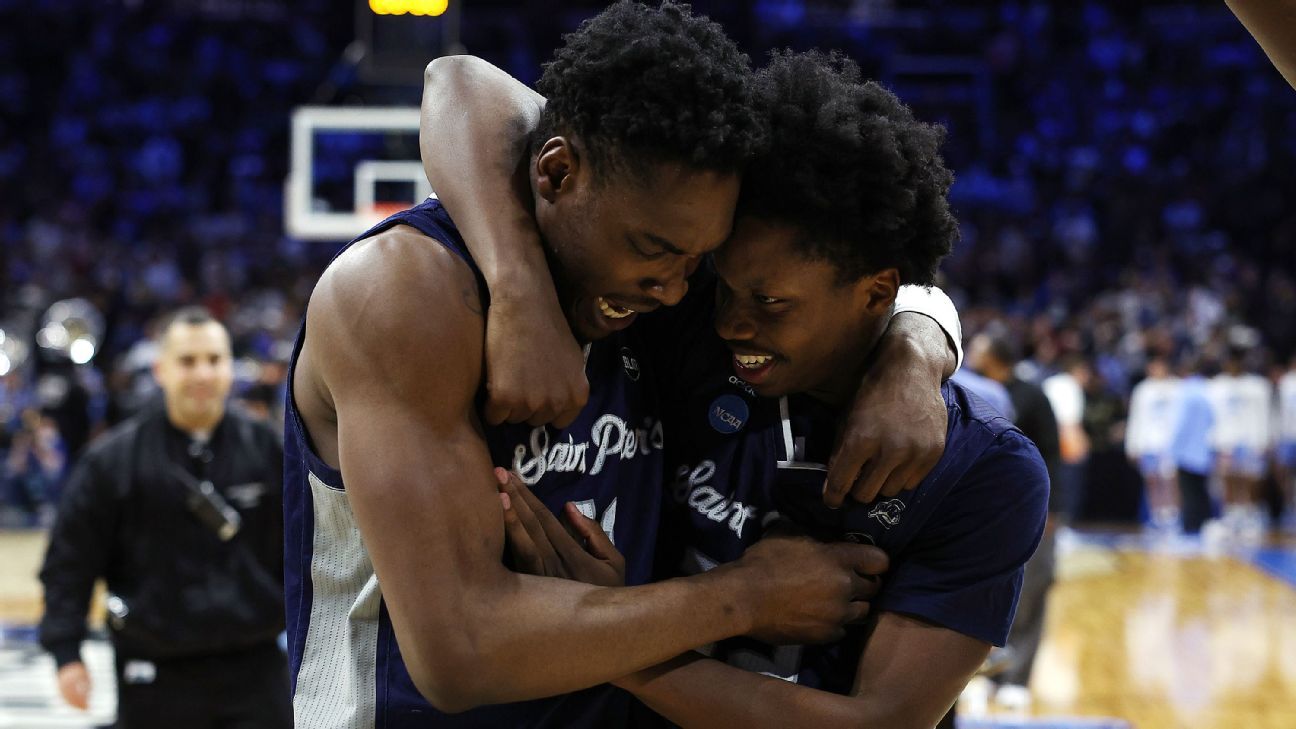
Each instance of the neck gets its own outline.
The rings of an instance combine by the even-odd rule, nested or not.
[[[883,353],[883,348],[878,346],[890,317],[883,317],[865,327],[865,331],[861,339],[863,346],[850,352],[846,359],[845,366],[840,367],[825,381],[807,391],[810,396],[836,409],[844,408],[850,403],[869,371]]]
[[[166,407],[168,419],[172,426],[194,439],[201,440],[207,440],[215,428],[220,422],[224,414],[223,408],[219,410],[212,416],[186,416],[179,413],[168,403]]]

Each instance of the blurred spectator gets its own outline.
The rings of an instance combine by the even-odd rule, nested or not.
[[[21,414],[19,427],[12,433],[0,476],[4,497],[4,511],[0,516],[0,526],[48,526],[53,520],[52,504],[57,501],[58,491],[66,460],[66,452],[56,424],[53,419],[32,408],[26,408]]]
[[[1229,351],[1221,373],[1212,378],[1207,391],[1215,417],[1211,440],[1217,455],[1216,472],[1224,487],[1223,523],[1230,535],[1257,547],[1267,526],[1261,507],[1262,497],[1261,488],[1268,471],[1273,415],[1273,386],[1265,377],[1245,371],[1243,361],[1246,353],[1238,348]]]
[[[1048,377],[1042,382],[1042,389],[1048,399],[1058,425],[1060,462],[1057,473],[1060,484],[1059,492],[1068,500],[1060,509],[1069,518],[1074,518],[1082,503],[1086,477],[1086,467],[1090,452],[1090,436],[1085,427],[1086,392],[1093,377],[1092,370],[1084,360],[1077,356],[1073,356],[1064,370]]]
[[[1208,394],[1209,381],[1204,375],[1205,367],[1200,359],[1187,359],[1180,373],[1181,385],[1174,417],[1170,421],[1171,438],[1170,451],[1176,467],[1176,478],[1180,492],[1180,504],[1183,529],[1187,534],[1198,534],[1213,512],[1208,486],[1208,480],[1214,468],[1215,459],[1210,437],[1216,420]]]
[[[108,623],[115,654],[119,726],[137,728],[186,726],[263,728],[292,726],[287,660],[276,641],[284,627],[282,495],[282,445],[271,428],[227,407],[234,369],[228,332],[203,309],[181,309],[161,331],[155,374],[164,397],[108,433],[79,458],[62,499],[40,574],[46,596],[39,641],[56,659],[59,690],[69,705],[86,709],[91,679],[80,654],[91,593],[97,578],[108,582]]]
[[[1039,386],[1021,379],[1016,373],[1020,358],[1016,349],[1001,328],[995,327],[974,337],[968,347],[967,366],[1007,388],[1016,414],[1014,422],[1037,446],[1049,472],[1050,482],[1049,512],[1041,542],[1026,567],[1016,615],[1006,646],[1007,668],[994,678],[999,685],[996,691],[996,701],[1005,708],[1022,709],[1030,703],[1028,685],[1043,631],[1048,593],[1054,581],[1056,532],[1064,499],[1059,496],[1057,474],[1060,458],[1058,425],[1048,398]]]
[[[966,387],[991,405],[1001,414],[1010,420],[1015,420],[1016,414],[1013,401],[1003,383],[984,376],[975,366],[958,368],[951,379]]]
[[[1289,525],[1296,524],[1296,468],[1296,357],[1292,357],[1288,371],[1281,376],[1277,387],[1279,400],[1278,407],[1277,444],[1276,448],[1280,479],[1280,488],[1284,498],[1284,504]]]
[[[1170,448],[1173,431],[1166,425],[1171,422],[1177,406],[1180,384],[1163,358],[1157,357],[1148,362],[1147,377],[1135,386],[1131,394],[1125,441],[1125,453],[1138,469],[1145,485],[1145,496],[1150,523],[1159,528],[1177,527],[1180,521],[1178,492],[1174,479],[1175,467]]]

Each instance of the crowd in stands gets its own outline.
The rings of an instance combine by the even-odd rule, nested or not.
[[[1031,0],[979,3],[933,0],[917,3],[762,0],[749,4],[700,1],[760,63],[768,48],[840,47],[927,118],[948,125],[947,159],[958,178],[952,191],[962,235],[944,269],[943,284],[959,305],[968,337],[991,326],[1011,333],[1036,381],[1063,371],[1086,371],[1084,421],[1099,475],[1075,507],[1081,517],[1129,517],[1107,484],[1140,483],[1125,460],[1124,427],[1131,391],[1157,359],[1179,374],[1212,374],[1231,357],[1275,386],[1296,350],[1296,211],[1289,179],[1296,162],[1296,97],[1221,2],[1065,3]],[[136,410],[149,395],[150,329],[154,315],[182,303],[202,303],[229,325],[240,361],[238,394],[251,406],[277,418],[285,362],[311,286],[335,246],[287,237],[282,216],[290,109],[304,103],[358,103],[372,97],[340,60],[354,30],[351,13],[324,1],[0,2],[0,178],[8,181],[0,215],[0,331],[27,344],[25,364],[11,344],[0,364],[0,524],[40,520],[72,455],[102,428]],[[531,82],[561,29],[601,4],[575,4],[558,14],[551,3],[465,3],[462,39],[467,48]],[[50,303],[74,297],[85,299],[104,315],[94,360],[82,365],[32,340]],[[382,99],[416,105],[420,89],[383,89]],[[1270,455],[1283,450],[1275,428]]]

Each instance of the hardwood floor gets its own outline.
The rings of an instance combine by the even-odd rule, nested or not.
[[[1032,680],[1034,704],[1029,713],[963,717],[963,727],[1039,727],[1130,726],[1136,729],[1296,729],[1296,545],[1290,542],[1257,555],[1208,555],[1194,541],[1153,541],[1140,535],[1073,535],[1060,549],[1058,580],[1051,595],[1045,635]],[[35,645],[32,627],[40,615],[40,588],[35,576],[44,548],[44,535],[30,532],[0,532],[0,623],[8,627],[0,644],[0,726],[90,726],[91,720],[61,705],[55,695],[52,666]],[[99,643],[88,653],[100,670],[96,686],[98,720],[111,711],[110,671],[106,645]],[[1101,716],[1125,721],[1095,724]]]

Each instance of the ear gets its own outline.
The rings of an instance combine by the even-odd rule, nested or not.
[[[876,273],[864,276],[854,284],[856,300],[870,316],[884,316],[889,313],[894,303],[900,285],[898,269],[890,268]]]
[[[570,192],[580,168],[581,159],[572,141],[568,137],[557,136],[545,141],[536,158],[533,172],[537,180],[536,188],[540,197],[550,203],[555,202],[558,196],[565,192]]]

